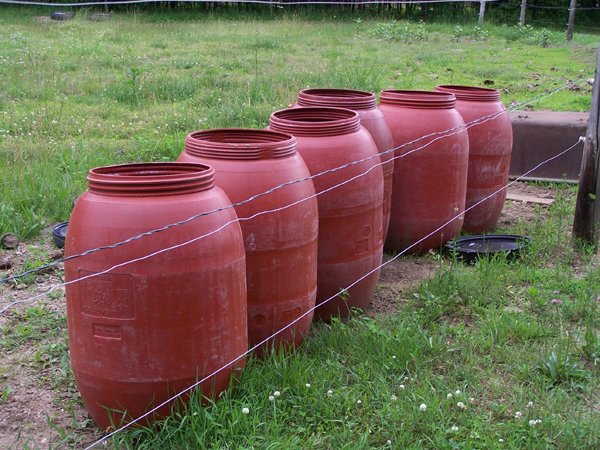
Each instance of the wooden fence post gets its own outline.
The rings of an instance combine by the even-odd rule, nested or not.
[[[520,15],[519,24],[522,28],[525,25],[526,13],[527,0],[522,0],[521,5]]]
[[[579,184],[573,229],[573,235],[597,247],[600,233],[600,150],[599,146],[600,140],[600,49],[599,47],[592,97],[592,102],[587,130],[585,139]]]
[[[480,7],[479,14],[478,23],[482,24],[484,20],[485,10],[486,4],[485,6],[486,1],[485,0],[481,0],[480,3]]]
[[[566,39],[569,43],[572,39],[574,26],[575,16],[576,4],[577,0],[570,0],[569,12],[568,25],[566,37]]]

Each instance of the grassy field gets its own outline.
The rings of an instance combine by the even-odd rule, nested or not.
[[[51,252],[39,244],[40,232],[49,223],[68,219],[73,200],[85,187],[85,176],[90,167],[129,161],[172,160],[180,153],[186,133],[205,127],[264,127],[271,112],[293,103],[298,90],[305,87],[346,87],[378,91],[385,88],[429,89],[443,83],[478,84],[491,80],[507,105],[533,98],[570,81],[592,78],[597,36],[576,35],[572,44],[563,43],[563,33],[511,27],[408,23],[352,17],[309,20],[289,13],[269,19],[194,12],[117,14],[109,23],[91,23],[81,13],[67,23],[40,23],[34,19],[43,10],[3,8],[0,23],[0,234],[11,230],[27,240],[22,270],[46,260]],[[403,294],[398,311],[374,318],[359,315],[350,321],[316,326],[312,337],[294,354],[251,361],[238,383],[217,402],[203,407],[197,402],[151,429],[139,428],[118,435],[111,443],[116,448],[539,448],[600,448],[600,269],[591,249],[570,244],[574,197],[573,186],[543,186],[556,194],[556,203],[497,231],[531,235],[533,244],[522,258],[511,264],[501,258],[468,266],[433,253],[418,259],[436,267],[436,274]],[[69,367],[62,293],[58,291],[40,303],[17,308],[0,319],[0,417],[4,408],[35,408],[36,403],[11,404],[23,373],[42,390],[53,392],[53,405],[47,412],[52,447],[80,447],[100,432],[76,412],[83,410]],[[590,88],[584,81],[532,105],[536,109],[585,111],[589,108]],[[33,295],[61,273],[23,279],[21,295]],[[31,439],[25,421],[10,432],[20,447],[30,448],[49,445]],[[71,423],[55,422],[57,409],[65,409]],[[16,292],[0,286],[7,299]]]
[[[487,80],[502,91],[502,99],[508,105],[530,99],[569,81],[592,77],[596,36],[576,35],[573,44],[565,44],[563,34],[542,30],[489,26],[391,23],[354,18],[308,21],[291,13],[272,19],[239,19],[200,12],[118,14],[108,23],[87,22],[85,11],[65,23],[41,23],[35,20],[42,10],[2,8],[0,35],[0,234],[11,231],[24,238],[36,235],[45,224],[68,219],[73,199],[85,189],[85,175],[91,167],[129,161],[172,160],[180,153],[185,134],[196,129],[218,127],[265,127],[271,112],[291,104],[302,87],[348,87],[378,92],[384,88],[431,89],[441,83],[483,84]],[[589,108],[590,86],[584,83],[532,105],[536,109],[585,111]]]
[[[437,254],[406,260],[432,265],[436,274],[391,299],[398,307],[393,313],[370,317],[359,315],[347,322],[314,325],[312,335],[296,353],[250,361],[237,384],[216,402],[202,406],[196,397],[187,408],[151,428],[135,428],[117,435],[108,443],[115,448],[267,448],[271,449],[340,448],[469,448],[596,449],[600,444],[600,337],[600,267],[590,248],[571,246],[569,234],[573,214],[574,190],[573,186],[541,186],[541,192],[552,192],[557,201],[550,207],[530,207],[530,214],[502,227],[499,232],[529,234],[533,243],[521,259],[511,263],[501,258],[468,266]],[[25,404],[15,404],[13,397],[24,379],[29,379],[42,402],[50,391],[55,399],[45,412],[48,416],[45,434],[27,420],[20,421],[11,439],[11,448],[44,448],[40,435],[54,448],[79,447],[100,437],[99,431],[85,418],[68,363],[66,323],[60,295],[9,312],[0,335],[0,351],[11,358],[0,363],[0,373],[6,374],[2,382],[1,407],[39,409],[35,396]],[[34,294],[38,280],[29,280],[28,295]]]

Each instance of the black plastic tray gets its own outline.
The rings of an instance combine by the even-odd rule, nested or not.
[[[52,231],[53,239],[55,244],[59,249],[64,247],[67,230],[68,222],[63,222],[54,226]]]
[[[505,253],[508,259],[517,257],[523,249],[529,244],[530,240],[529,236],[515,235],[474,235],[453,240],[446,244],[446,249],[455,253],[464,260],[468,262],[473,262],[478,258],[485,257],[489,257],[499,253]]]

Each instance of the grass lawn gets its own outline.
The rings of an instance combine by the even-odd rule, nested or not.
[[[359,19],[308,21],[289,13],[273,19],[238,19],[200,12],[176,13],[117,14],[110,22],[89,22],[81,12],[71,22],[39,23],[34,18],[45,10],[2,8],[0,39],[0,234],[11,231],[24,238],[35,235],[47,222],[67,220],[75,197],[85,189],[85,176],[90,167],[129,161],[171,160],[179,155],[185,135],[195,129],[221,127],[265,127],[271,112],[293,103],[298,90],[305,87],[348,87],[378,92],[385,88],[428,89],[447,83],[481,85],[487,80],[501,90],[505,104],[525,101],[572,80],[593,78],[594,52],[597,45],[597,36],[576,34],[572,44],[566,45],[562,34],[549,31],[543,40],[535,30],[518,31],[515,27],[394,24]],[[591,87],[583,82],[581,90],[564,90],[532,106],[536,109],[588,111]]]
[[[489,79],[507,104],[522,102],[571,81],[592,78],[598,36],[578,35],[567,45],[561,33],[490,26],[394,23],[360,18],[308,20],[289,12],[266,19],[194,12],[116,14],[110,22],[88,22],[83,13],[65,23],[41,23],[33,19],[45,10],[2,8],[0,20],[0,233],[13,232],[26,240],[20,270],[47,260],[51,251],[40,243],[47,224],[68,219],[73,199],[85,189],[85,175],[91,167],[122,162],[172,160],[181,152],[185,135],[195,129],[219,127],[264,127],[271,112],[293,103],[298,90],[305,87],[348,87],[378,92],[384,88],[431,89],[437,84],[482,84]],[[314,333],[296,353],[251,361],[237,384],[218,401],[205,407],[193,400],[188,408],[150,429],[138,428],[115,436],[114,448],[562,448],[600,448],[600,268],[592,250],[569,243],[575,191],[570,185],[541,185],[557,198],[553,206],[533,208],[530,216],[505,224],[499,231],[531,235],[533,244],[522,258],[512,263],[499,259],[468,266],[435,253],[414,259],[434,266],[436,274],[397,295],[400,306],[392,313],[314,326]],[[31,423],[25,420],[0,429],[17,447],[79,446],[101,436],[85,416],[69,369],[63,295],[58,292],[36,305],[22,305],[0,318],[0,420],[37,405],[16,402],[25,377],[37,391],[40,405],[48,398],[47,440],[42,442]],[[532,105],[536,109],[588,111],[591,87],[584,81]],[[28,278],[19,287],[21,295],[34,296],[48,281],[57,281],[60,273]],[[12,287],[0,286],[1,304],[17,295]],[[67,422],[54,419],[61,413],[69,418]]]

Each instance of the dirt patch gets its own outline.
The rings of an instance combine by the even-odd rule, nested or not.
[[[66,336],[64,288],[60,287],[50,295],[33,300],[38,295],[48,291],[50,287],[62,283],[62,264],[26,278],[0,284],[0,309],[15,302],[0,318],[0,448],[34,448],[63,447],[93,440],[101,434],[92,424],[84,407],[71,377],[66,352]],[[43,231],[39,239],[34,242],[21,243],[16,249],[4,250],[3,254],[11,260],[12,266],[9,270],[0,271],[0,278],[20,273],[33,265],[54,261],[62,256],[62,251],[53,246],[49,228]],[[32,318],[28,315],[31,307],[39,307],[47,316]],[[52,326],[58,326],[61,333],[60,340],[52,332]],[[61,353],[65,359],[61,361]]]
[[[379,282],[372,301],[371,306],[367,313],[370,317],[375,317],[382,314],[388,314],[393,312],[409,301],[408,294],[418,286],[422,280],[426,279],[434,275],[439,264],[429,256],[415,257],[407,256],[409,257],[401,257],[389,263],[382,268]],[[384,261],[389,261],[393,257],[384,253]]]
[[[533,222],[540,209],[545,209],[549,206],[530,202],[526,202],[514,200],[507,200],[501,216],[498,223],[499,226],[508,226],[516,224],[518,221]],[[538,197],[544,199],[555,199],[555,191],[547,186],[542,186],[534,184],[530,184],[523,182],[516,182],[510,186],[508,193],[519,194],[526,196]]]
[[[93,425],[82,404],[73,382],[65,378],[59,363],[50,361],[40,363],[39,346],[49,344],[48,339],[35,341],[26,339],[19,345],[9,349],[0,345],[0,448],[41,447],[75,445],[93,441],[101,436],[100,431]],[[368,313],[372,317],[393,312],[407,303],[411,293],[421,281],[434,275],[439,264],[432,255],[399,257],[382,268],[380,281]],[[12,302],[20,302],[0,316],[0,344],[6,329],[11,329],[26,313],[28,307],[38,305],[60,319],[65,317],[64,288],[33,302],[27,300],[48,290],[50,286],[62,282],[62,266],[56,269],[30,278],[27,283],[19,282],[0,285],[0,309]],[[60,255],[52,244],[51,236],[48,228],[37,242],[21,243],[17,249],[3,251],[12,260],[12,268],[7,271],[0,271],[0,277],[20,272],[37,260],[48,261]],[[508,201],[498,224],[504,226],[515,224],[519,221],[533,222],[544,206],[516,201]],[[553,199],[556,194],[550,187],[524,183],[516,183],[510,188],[511,192]],[[389,261],[392,256],[384,254],[384,260]]]

